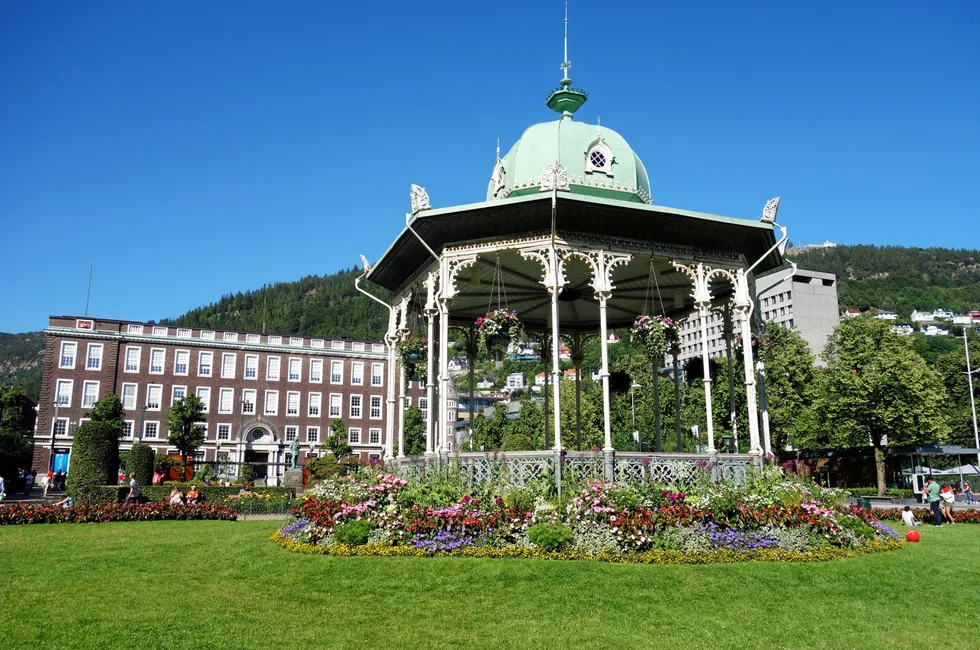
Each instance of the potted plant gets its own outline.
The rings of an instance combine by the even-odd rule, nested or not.
[[[397,345],[397,351],[406,370],[410,379],[415,380],[421,379],[423,373],[420,369],[425,363],[427,359],[428,345],[428,340],[424,337],[409,337]]]
[[[485,316],[476,319],[475,324],[478,329],[480,338],[485,346],[488,339],[501,338],[508,338],[516,340],[520,338],[523,330],[522,325],[515,311],[501,308],[486,312]]]
[[[677,327],[669,317],[656,315],[639,315],[630,329],[631,341],[643,344],[651,361],[657,363],[661,363],[669,346],[677,341]]]

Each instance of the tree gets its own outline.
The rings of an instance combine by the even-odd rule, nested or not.
[[[170,409],[167,425],[169,432],[167,440],[171,444],[176,447],[182,458],[181,471],[181,481],[186,478],[187,457],[195,452],[204,442],[206,438],[206,430],[202,423],[206,421],[203,402],[195,395],[191,394],[174,402]]]
[[[885,451],[888,446],[945,441],[948,431],[944,410],[946,393],[940,377],[914,350],[906,338],[891,332],[889,322],[868,318],[843,320],[828,342],[825,354],[828,366],[821,380],[815,408],[824,429],[820,438],[832,446],[855,447],[870,445],[874,448],[879,496],[885,493]]]
[[[96,498],[98,487],[118,484],[119,453],[118,444],[121,431],[112,424],[93,420],[83,424],[74,431],[73,439],[70,472],[68,474],[67,493],[77,500],[88,501]]]
[[[405,437],[404,444],[404,450],[405,454],[411,456],[423,454],[426,449],[426,425],[421,410],[416,406],[412,406],[407,409],[405,414],[404,433]]]
[[[154,469],[155,452],[151,446],[138,443],[133,445],[130,451],[126,454],[125,465],[127,475],[131,474],[135,474],[139,485],[150,485],[152,482],[152,477]]]
[[[338,462],[342,459],[351,455],[353,451],[348,442],[345,426],[343,420],[339,418],[335,418],[330,424],[328,438],[321,447],[332,452],[335,458]]]
[[[22,389],[0,386],[0,476],[10,483],[8,490],[12,490],[21,470],[30,469],[33,455],[33,446],[32,435],[34,419],[33,404]]]
[[[124,419],[125,413],[119,397],[113,394],[108,394],[96,403],[93,407],[90,415],[91,421],[105,423],[117,428],[121,438],[124,428]]]

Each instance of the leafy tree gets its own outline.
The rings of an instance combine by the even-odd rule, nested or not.
[[[528,451],[533,450],[537,447],[531,437],[524,434],[514,433],[508,433],[503,438],[501,448],[505,451]]]
[[[486,450],[496,450],[501,449],[503,438],[507,431],[509,423],[506,418],[507,408],[503,403],[497,403],[489,419],[482,413],[478,413],[474,419],[472,445],[473,451]]]
[[[125,456],[125,466],[127,476],[134,472],[139,485],[144,486],[151,485],[154,466],[155,452],[152,447],[141,443],[133,444],[131,449]]]
[[[33,450],[32,436],[34,421],[33,404],[21,387],[0,386],[0,474],[8,483],[8,490],[12,491],[21,470],[31,469]]]
[[[965,374],[966,368],[966,356],[962,341],[960,339],[958,348],[939,357],[935,365],[937,372],[941,375],[947,396],[945,411],[951,430],[951,442],[971,447],[975,444],[968,378]],[[974,339],[969,342],[971,366],[980,367],[980,341]],[[974,374],[973,387],[975,404],[980,405],[980,376]]]
[[[405,417],[405,431],[404,450],[405,454],[410,456],[424,454],[426,447],[426,425],[421,410],[416,406],[411,406],[406,410]]]
[[[97,402],[92,409],[90,417],[92,422],[102,422],[117,428],[121,438],[124,428],[124,410],[119,397],[113,394],[108,394]]]
[[[828,366],[822,377],[815,407],[824,428],[816,440],[807,441],[845,447],[860,447],[870,444],[874,448],[879,496],[885,493],[885,450],[890,445],[902,445],[923,442],[943,442],[949,432],[944,411],[946,393],[941,378],[913,349],[906,338],[891,332],[889,322],[868,318],[843,320],[828,342],[825,354]]]
[[[330,425],[327,439],[321,448],[331,451],[337,461],[346,458],[351,455],[353,451],[348,442],[344,421],[339,418],[335,418]]]
[[[186,477],[187,457],[195,452],[204,442],[206,438],[206,430],[202,423],[206,421],[207,417],[204,411],[204,403],[195,395],[191,394],[174,402],[170,409],[167,425],[169,432],[167,441],[175,447],[181,455],[181,481]]]
[[[119,467],[119,450],[118,445],[121,432],[113,423],[90,420],[76,429],[73,436],[71,470],[68,474],[67,493],[76,499],[87,501],[96,497],[97,489],[101,486],[118,484],[117,472]]]
[[[507,450],[517,450],[522,448],[513,445],[518,444],[524,445],[526,440],[531,442],[529,449],[539,448],[539,441],[543,441],[544,425],[545,427],[543,406],[532,400],[523,400],[520,410],[517,418],[508,422],[504,430],[505,432],[501,440],[501,448]]]

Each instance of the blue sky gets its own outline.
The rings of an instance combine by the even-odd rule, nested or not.
[[[17,332],[44,328],[48,314],[82,314],[90,261],[95,264],[90,313],[109,318],[148,319],[175,316],[226,294],[355,265],[358,252],[376,260],[404,224],[410,182],[425,185],[436,208],[483,200],[498,136],[505,151],[531,123],[553,119],[543,100],[561,76],[562,2],[558,0],[475,2],[58,2],[38,0],[0,4],[0,331]],[[571,2],[570,15],[571,78],[591,96],[576,117],[623,133],[647,167],[657,204],[756,219],[769,196],[782,195],[780,218],[797,244],[817,241],[980,248],[980,38],[980,4],[971,0],[856,2]]]

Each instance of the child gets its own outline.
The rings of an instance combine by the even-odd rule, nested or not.
[[[918,526],[920,522],[916,521],[912,512],[910,506],[905,506],[902,515],[902,519],[905,526],[911,527]]]

